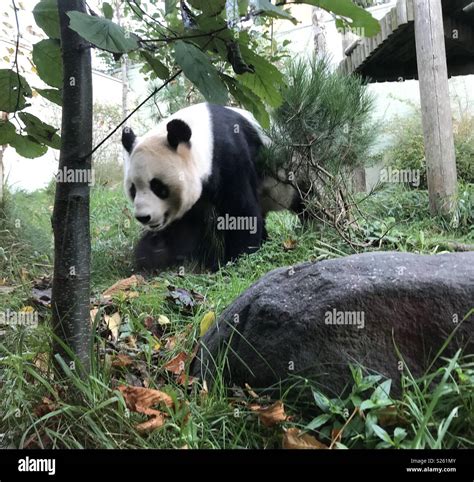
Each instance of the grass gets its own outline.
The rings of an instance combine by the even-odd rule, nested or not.
[[[122,321],[117,341],[112,344],[106,339],[104,321],[99,323],[93,346],[91,374],[84,380],[57,359],[53,374],[49,362],[52,335],[48,328],[49,310],[41,309],[43,319],[39,327],[8,329],[0,342],[0,437],[4,433],[3,444],[16,447],[191,448],[280,448],[285,429],[294,427],[307,432],[329,446],[355,448],[359,447],[430,448],[472,447],[474,438],[474,358],[459,353],[447,360],[439,353],[441,363],[416,381],[407,369],[403,376],[404,393],[394,399],[390,394],[389,382],[376,377],[365,377],[360,367],[352,367],[354,381],[352,391],[342,398],[329,398],[308,380],[293,377],[278,395],[291,419],[268,428],[251,404],[270,405],[274,402],[261,393],[256,400],[252,393],[228,389],[219,381],[207,390],[200,383],[181,380],[163,366],[181,354],[190,354],[199,338],[201,319],[211,311],[218,315],[233,299],[269,270],[306,261],[353,254],[357,249],[345,244],[331,228],[303,229],[295,217],[287,213],[271,215],[268,222],[269,240],[255,255],[247,255],[211,274],[186,272],[184,276],[171,271],[149,279],[127,294],[117,294],[108,305],[100,304],[101,316],[119,314]],[[14,287],[15,291],[0,295],[0,311],[24,309],[32,305],[31,290],[38,278],[51,275],[52,241],[50,230],[52,193],[45,189],[31,194],[23,193],[9,194],[0,221],[0,286]],[[365,231],[365,240],[376,240],[390,228],[380,248],[433,254],[450,248],[450,242],[473,243],[472,220],[453,227],[428,215],[426,192],[398,189],[381,190],[361,203],[362,216],[359,221]],[[94,188],[91,199],[92,267],[93,295],[95,299],[107,287],[131,274],[132,245],[139,234],[121,190]],[[117,386],[137,383],[166,392],[173,400],[171,408],[164,408],[166,422],[162,428],[144,435],[135,428],[148,417],[128,409],[124,397]],[[202,294],[190,310],[185,311],[167,298],[172,287]],[[119,353],[132,360],[125,367],[117,363]],[[292,249],[285,249],[283,243],[294,240]],[[169,320],[161,326],[156,320]]]

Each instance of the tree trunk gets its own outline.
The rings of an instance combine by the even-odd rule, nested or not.
[[[366,175],[365,168],[363,167],[356,167],[353,171],[353,183],[352,181],[353,192],[366,192],[367,188],[366,187]]]
[[[3,157],[5,150],[6,146],[0,146],[0,207],[3,206],[4,198],[4,170]],[[8,114],[5,112],[1,112],[0,117],[2,121],[7,121],[8,119]]]
[[[89,214],[89,187],[85,173],[91,174],[91,160],[89,154],[92,148],[92,81],[90,47],[78,34],[68,28],[69,22],[68,11],[86,12],[85,2],[81,0],[62,0],[58,3],[61,31],[61,42],[64,72],[61,141],[59,172],[75,176],[72,183],[69,177],[58,178],[52,222],[53,226],[55,254],[52,299],[53,326],[56,335],[69,346],[76,356],[75,361],[80,361],[85,374],[89,368],[89,352],[91,334],[90,313],[90,237]],[[65,352],[60,345],[56,344],[55,351],[60,353],[70,364],[72,368],[80,369]]]
[[[449,92],[447,67],[442,10],[441,0],[418,0],[414,2],[415,12],[415,38],[424,135],[427,173],[430,207],[432,214],[450,215],[454,209],[457,181],[452,119]]]

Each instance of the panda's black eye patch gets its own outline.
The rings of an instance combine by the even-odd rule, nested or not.
[[[169,194],[169,189],[163,182],[156,178],[155,178],[150,181],[150,188],[151,190],[155,195],[161,199],[165,199],[168,198]]]
[[[136,188],[134,184],[132,182],[130,189],[129,188],[130,195],[133,201],[134,197],[135,199],[136,193]]]

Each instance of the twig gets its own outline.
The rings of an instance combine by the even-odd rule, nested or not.
[[[336,434],[333,439],[328,449],[332,449],[335,444],[342,434],[344,430],[348,425],[355,415],[357,413],[359,413],[359,407],[355,407],[354,410],[343,426],[341,428]]]
[[[110,131],[108,135],[97,144],[85,158],[88,158],[94,154],[108,139],[114,135],[116,131],[128,121],[138,110],[152,98],[172,81],[178,77],[183,71],[180,69],[163,83],[160,87],[155,88],[148,97],[144,100],[129,113],[115,128]]]

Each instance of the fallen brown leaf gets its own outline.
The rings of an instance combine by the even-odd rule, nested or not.
[[[34,359],[34,364],[39,371],[44,375],[48,373],[49,369],[50,361],[50,357],[48,352],[40,352],[38,353],[37,353]]]
[[[283,443],[282,445],[284,449],[328,449],[328,446],[321,442],[320,442],[314,437],[306,433],[302,433],[299,429],[295,428],[289,428],[285,433],[283,437]]]
[[[284,421],[288,420],[288,416],[285,412],[283,402],[277,401],[272,405],[267,407],[263,407],[257,404],[250,405],[249,408],[257,413],[260,419],[265,426],[269,427]]]
[[[165,348],[165,350],[169,350],[170,351],[174,349],[175,348],[177,339],[176,336],[171,336],[166,339]]]
[[[177,383],[181,385],[191,385],[196,382],[196,378],[189,375],[184,372],[182,372],[177,379]]]
[[[137,286],[143,283],[144,281],[143,277],[135,275],[132,275],[131,277],[124,279],[118,281],[102,293],[102,298],[111,298],[115,294],[121,291],[126,291],[133,287]]]
[[[47,397],[43,397],[42,399],[42,403],[35,407],[33,411],[34,413],[37,417],[41,417],[47,414],[52,412],[58,408],[58,405]]]
[[[285,251],[289,251],[295,249],[297,245],[297,241],[293,239],[288,239],[283,242],[283,247]]]
[[[164,365],[164,369],[174,374],[179,375],[183,372],[185,368],[185,364],[188,359],[188,355],[186,353],[182,352],[181,352],[171,360],[167,363]]]
[[[115,342],[118,338],[119,334],[119,330],[121,323],[121,318],[120,314],[118,312],[114,313],[110,316],[108,315],[104,315],[104,319],[108,328],[110,331]]]
[[[126,386],[123,385],[118,388],[123,395],[128,408],[133,411],[150,415],[157,413],[155,412],[162,413],[157,410],[151,409],[151,407],[160,403],[164,403],[167,407],[171,407],[173,404],[172,398],[167,394],[161,391],[149,388]]]
[[[134,363],[132,359],[129,355],[125,354],[119,353],[112,358],[112,366],[117,367],[125,367],[130,365]]]
[[[127,406],[130,410],[147,415],[151,416],[151,418],[145,422],[137,425],[136,428],[140,433],[148,432],[160,427],[164,424],[166,414],[152,407],[160,403],[164,403],[167,407],[171,407],[174,404],[172,398],[167,394],[158,390],[140,387],[123,386],[123,385],[118,388],[123,395]]]
[[[249,384],[245,383],[245,387],[248,393],[252,398],[257,399],[259,398],[257,394],[253,391]]]
[[[391,405],[383,408],[377,411],[377,415],[378,421],[380,426],[385,427],[396,426],[394,425],[404,426],[408,425],[408,421],[404,416],[402,411],[398,409],[395,405]]]
[[[94,324],[96,319],[97,313],[98,315],[99,310],[98,308],[94,308],[90,310],[90,316],[91,324]]]
[[[137,425],[136,426],[137,431],[141,433],[147,433],[161,427],[165,422],[165,418],[164,414],[158,411],[154,411],[157,412],[154,416],[148,420],[144,422]]]

